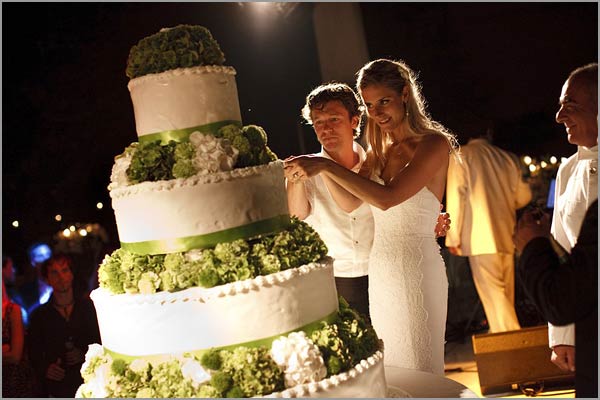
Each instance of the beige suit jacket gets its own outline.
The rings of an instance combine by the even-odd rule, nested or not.
[[[446,247],[456,247],[460,255],[465,256],[501,253],[514,254],[514,246],[512,238],[516,221],[516,210],[531,202],[532,195],[529,185],[522,180],[518,159],[515,155],[490,144],[487,140],[479,138],[471,140],[461,148],[462,163],[451,158],[448,170],[446,193],[446,208],[452,218],[453,224],[446,236]]]

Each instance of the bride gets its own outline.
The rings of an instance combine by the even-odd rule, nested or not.
[[[351,210],[365,201],[371,205],[375,222],[375,234],[369,262],[369,298],[372,323],[378,335],[384,341],[386,365],[415,369],[444,375],[444,337],[447,307],[447,281],[444,263],[434,236],[434,230],[445,188],[447,168],[450,155],[458,156],[456,138],[442,126],[429,117],[414,73],[404,62],[380,59],[368,63],[358,72],[357,87],[368,116],[366,127],[367,159],[358,175],[325,158],[312,156],[291,157],[285,161],[286,173],[304,179],[319,174],[333,184],[338,199]]]

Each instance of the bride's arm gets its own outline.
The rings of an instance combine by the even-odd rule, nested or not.
[[[353,211],[361,205],[364,202],[349,192],[345,189],[339,184],[329,177],[323,174],[322,178],[328,189],[331,196],[338,207],[347,213],[349,213]]]
[[[330,178],[351,193],[357,198],[384,210],[401,203],[414,195],[426,185],[442,167],[446,165],[448,160],[448,144],[444,137],[437,135],[428,135],[420,141],[410,163],[404,168],[396,173],[387,185],[382,185],[349,171],[333,162],[323,159],[329,162],[306,159],[294,159],[289,162],[292,166],[298,169],[308,176],[312,176],[319,173]]]

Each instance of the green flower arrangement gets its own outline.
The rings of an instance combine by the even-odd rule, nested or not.
[[[363,318],[355,311],[349,307],[348,303],[341,297],[339,297],[340,306],[337,320],[332,323],[322,322],[322,327],[311,334],[310,338],[319,348],[322,354],[328,372],[327,376],[335,375],[348,370],[362,360],[373,354],[377,351],[379,344],[379,340],[373,328],[365,322]]]
[[[152,142],[133,143],[125,149],[123,155],[131,155],[131,161],[126,171],[129,184],[136,184],[147,181],[168,180],[178,178],[187,178],[195,175],[198,171],[193,162],[196,155],[196,149],[190,141],[180,142],[170,141],[166,144],[161,144],[160,139]],[[234,123],[220,128],[214,137],[225,139],[239,152],[234,168],[240,168],[267,164],[278,159],[276,155],[267,145],[267,135],[262,127],[254,125],[245,126],[241,128]]]
[[[173,292],[197,286],[207,288],[281,271],[321,260],[327,253],[327,248],[314,229],[304,222],[292,217],[291,222],[287,229],[275,234],[217,244],[214,248],[194,251],[195,257],[186,257],[186,253],[179,253],[152,255],[140,255],[120,248],[105,257],[98,270],[100,286],[115,294],[128,293],[153,293],[159,291]]]
[[[223,65],[225,58],[218,44],[207,28],[201,26],[179,25],[175,27],[163,29],[159,32],[144,38],[131,48],[127,62],[126,75],[131,79],[149,74],[162,72],[173,69],[207,65]]]

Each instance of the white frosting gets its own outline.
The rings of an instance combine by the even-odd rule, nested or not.
[[[133,356],[160,354],[173,354],[246,342],[265,338],[292,331],[312,322],[322,319],[337,310],[338,301],[332,269],[332,259],[327,259],[321,263],[315,263],[249,280],[240,281],[208,289],[196,287],[173,293],[163,292],[149,295],[135,294],[114,295],[101,288],[95,290],[90,294],[95,306],[103,345],[112,351]]]
[[[134,109],[137,133],[139,137],[149,134],[204,125],[211,123],[228,120],[241,122],[241,117],[237,89],[235,81],[235,71],[232,67],[210,66],[203,66],[190,68],[180,68],[156,74],[151,74],[133,79],[128,84]]]
[[[289,214],[281,160],[266,165],[237,169],[230,171],[207,175],[196,175],[190,178],[153,182],[145,182],[135,185],[113,189],[110,193],[118,230],[120,241],[125,243],[158,240],[168,240],[217,232],[280,216]]]

